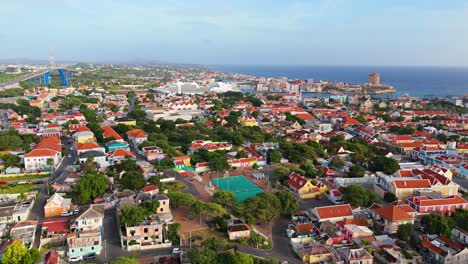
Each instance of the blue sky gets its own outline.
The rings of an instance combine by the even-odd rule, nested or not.
[[[415,65],[468,66],[468,1],[458,0],[384,0],[240,0],[236,1],[202,0],[191,1],[177,0],[17,0],[0,0],[0,58],[23,58],[48,59],[50,49],[54,47],[56,60],[99,61],[121,62],[139,60],[155,60],[184,63],[217,64],[344,65]]]

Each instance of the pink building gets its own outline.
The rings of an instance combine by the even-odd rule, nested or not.
[[[446,197],[448,198],[431,199],[425,196],[418,196],[407,199],[408,204],[420,214],[439,213],[449,215],[457,208],[461,208],[468,209],[468,202],[459,195],[454,195],[456,196]]]

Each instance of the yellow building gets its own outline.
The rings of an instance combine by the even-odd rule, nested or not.
[[[313,264],[322,262],[327,262],[331,261],[331,251],[329,246],[321,245],[316,245],[314,246],[309,246],[298,249],[297,253],[300,258],[302,259],[303,263],[308,263]]]
[[[290,174],[288,181],[289,186],[292,191],[298,194],[301,199],[317,198],[319,196],[323,193],[326,192],[327,188],[325,185],[316,186],[312,184],[310,179],[305,178],[305,177],[294,172]]]
[[[116,118],[114,122],[115,122],[115,125],[123,124],[129,126],[134,126],[136,125],[136,121],[137,120],[126,117],[123,117],[121,118]]]
[[[242,116],[239,118],[239,122],[242,126],[251,127],[257,126],[259,125],[255,118],[254,117],[246,116]]]
[[[94,135],[91,131],[84,131],[82,132],[78,132],[73,135],[75,142],[79,143],[83,143],[94,142],[96,141],[96,139]]]

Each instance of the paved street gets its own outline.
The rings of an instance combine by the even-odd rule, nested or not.
[[[40,244],[40,238],[42,231],[42,224],[44,213],[44,206],[47,200],[48,196],[48,184],[45,184],[39,193],[35,202],[32,208],[28,218],[31,220],[37,220],[38,222],[35,235],[35,240],[33,246],[38,248]],[[69,140],[65,140],[61,143],[65,146],[66,151],[64,157],[59,165],[52,174],[48,180],[49,183],[53,183],[57,181],[63,181],[70,172],[66,168],[70,165],[74,163],[76,159],[76,154],[69,150],[71,145]],[[68,157],[68,154],[71,154],[71,157]]]

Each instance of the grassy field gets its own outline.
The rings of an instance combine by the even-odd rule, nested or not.
[[[22,76],[26,74],[27,73],[10,74],[0,73],[0,83],[2,82],[6,82],[17,78]]]
[[[195,231],[191,232],[192,244],[202,244],[200,243],[208,238],[213,237],[214,237],[227,240],[227,236],[226,235],[215,230],[212,230],[208,228],[204,228],[206,229],[202,229]],[[190,237],[190,233],[188,232],[183,232],[183,237],[187,244],[188,244]]]
[[[16,185],[15,187],[8,186],[0,186],[0,194],[12,194],[23,193],[27,193],[35,190],[32,185],[33,184],[24,184],[20,185]]]
[[[170,191],[181,191],[185,189],[186,188],[185,184],[179,181],[174,181],[170,182],[162,183],[162,188],[160,189],[166,189]]]
[[[42,174],[44,175],[36,174],[32,174],[34,175],[29,175],[10,177],[0,177],[0,180],[3,181],[11,182],[15,182],[23,180],[27,180],[28,179],[33,180],[37,179],[46,178],[50,176],[50,174]]]

